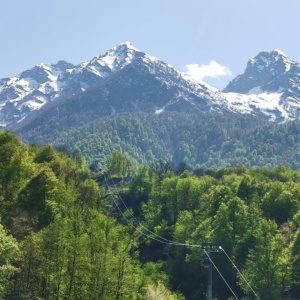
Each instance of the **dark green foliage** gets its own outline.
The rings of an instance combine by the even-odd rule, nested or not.
[[[280,163],[293,169],[300,169],[300,121],[295,121],[284,124],[275,124],[247,115],[224,113],[204,113],[198,112],[193,114],[166,112],[158,115],[128,114],[120,114],[104,117],[94,122],[74,128],[67,128],[61,131],[55,131],[46,123],[27,132],[20,132],[21,136],[28,142],[50,143],[67,146],[72,152],[81,152],[89,164],[95,161],[104,168],[108,156],[112,155],[115,151],[125,153],[137,163],[153,163],[160,159],[166,162],[171,162],[175,167],[176,175],[188,168],[197,169],[218,169],[225,166],[233,166],[237,164],[242,164],[247,167],[254,166],[261,166],[274,167]]]

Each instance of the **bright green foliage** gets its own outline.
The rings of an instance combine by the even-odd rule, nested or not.
[[[144,202],[145,197],[140,197],[141,205],[141,217],[146,225],[163,239],[170,239],[176,243],[199,245],[190,247],[178,245],[171,245],[171,251],[167,259],[161,268],[171,274],[171,281],[174,289],[178,289],[189,299],[205,298],[207,271],[201,265],[202,251],[200,245],[207,241],[216,241],[234,262],[236,266],[244,275],[261,299],[284,299],[286,296],[296,300],[299,289],[300,267],[299,260],[299,233],[294,234],[293,230],[299,221],[299,173],[280,166],[273,170],[266,168],[228,168],[217,171],[210,170],[201,176],[178,176],[172,175],[161,180],[147,192],[146,202]],[[212,258],[221,273],[239,298],[255,299],[255,295],[239,274],[225,253],[212,253]],[[220,276],[214,275],[214,288],[213,295],[219,299],[228,299],[232,294]],[[150,244],[153,254],[153,260],[157,259],[156,253],[163,247],[159,242],[146,239]],[[138,185],[131,185],[129,193],[136,195],[138,202]],[[142,249],[141,256],[145,255],[150,259],[148,254]],[[140,187],[144,179],[140,177]]]
[[[136,243],[130,236],[124,226],[117,224],[116,220],[104,214],[103,205],[104,198],[96,182],[91,179],[83,160],[78,155],[74,162],[68,153],[57,152],[52,146],[45,146],[41,148],[35,145],[27,146],[20,142],[14,134],[7,132],[0,132],[0,204],[1,208],[0,215],[4,220],[3,224],[18,240],[7,234],[2,225],[0,225],[0,297],[11,299],[57,299],[109,299],[145,299],[148,284],[147,280],[136,258]],[[14,262],[18,259],[17,268]]]
[[[74,155],[67,151],[58,152],[51,146],[27,146],[19,141],[12,133],[3,131],[0,135],[0,214],[4,228],[0,226],[0,269],[1,297],[5,299],[59,300],[74,299],[174,299],[205,299],[207,288],[207,269],[203,267],[201,244],[208,241],[215,242],[223,248],[262,300],[298,299],[300,290],[300,233],[300,173],[280,165],[272,169],[265,167],[246,168],[242,165],[205,170],[187,171],[184,162],[178,168],[162,161],[138,167],[135,174],[127,156],[120,151],[108,153],[101,152],[107,162],[108,171],[90,173],[81,155]],[[255,299],[255,295],[223,252],[211,253],[211,259],[240,299]],[[233,295],[214,268],[213,275],[213,297],[220,300],[229,299]],[[128,130],[126,122],[120,124],[114,123],[112,127],[120,126],[133,142],[137,142],[132,132],[136,130],[140,136],[154,137],[154,132],[143,131],[141,122],[136,119],[134,125]],[[182,142],[179,155],[192,159],[197,147]],[[210,130],[204,142],[208,144],[208,137],[220,141],[228,135],[225,129],[220,127],[217,131]],[[244,155],[245,151],[226,142],[222,147],[232,149],[236,155]],[[166,123],[161,129],[165,134],[174,125]],[[200,146],[199,151],[203,157],[209,155]],[[103,174],[109,173],[113,176],[104,181]],[[163,151],[159,145],[150,152]],[[167,244],[170,248],[168,253],[162,250]],[[187,131],[181,135],[191,134]],[[220,163],[221,156],[217,155]]]
[[[112,175],[124,176],[128,176],[131,175],[132,171],[132,163],[128,157],[120,152],[114,151],[110,157],[108,158],[107,163],[106,162],[108,172]]]
[[[292,269],[293,286],[297,293],[299,294],[300,290],[300,242],[300,232],[299,228],[300,220],[300,210],[295,216],[295,220],[298,228],[295,234],[295,236],[291,249],[291,256],[292,264],[291,271]]]
[[[15,264],[20,257],[20,253],[17,242],[13,237],[8,235],[0,222],[0,298],[4,297],[12,288],[12,282],[10,279],[13,274],[18,270]]]
[[[54,216],[53,217],[51,209],[48,204],[54,194],[57,187],[58,180],[53,172],[50,168],[43,169],[30,180],[26,186],[19,195],[18,200],[18,207],[23,211],[31,211],[32,217],[36,217],[37,221],[37,228],[41,228],[49,224],[49,222],[53,220]]]
[[[155,180],[153,172],[153,169],[151,168],[147,165],[141,165],[136,173],[136,174],[131,182],[130,181],[131,191],[133,192],[130,196],[131,200],[139,199],[139,201],[144,201],[148,200],[154,184],[155,184]]]
[[[268,218],[274,219],[280,224],[292,218],[295,213],[300,209],[299,186],[299,184],[292,183],[286,184],[279,182],[277,182],[272,185],[271,189],[267,192],[263,200],[262,208]]]
[[[237,193],[238,197],[245,201],[246,201],[247,204],[250,204],[253,199],[255,198],[257,193],[256,188],[256,184],[254,180],[256,180],[254,178],[248,175],[244,175],[239,185]]]
[[[245,244],[247,244],[251,231],[253,223],[251,222],[247,207],[245,203],[236,196],[228,201],[228,203],[223,203],[221,204],[217,213],[214,217],[212,226],[213,230],[212,236],[218,241],[231,257],[241,257],[240,251],[245,248]]]
[[[156,299],[163,300],[184,300],[185,298],[181,295],[170,292],[164,285],[159,282],[158,283],[155,287],[155,285],[148,285],[147,289],[146,298],[148,300],[158,300]]]
[[[249,256],[245,265],[244,271],[244,277],[247,279],[251,286],[255,287],[256,292],[261,299],[272,300],[282,299],[283,292],[282,287],[282,280],[286,274],[281,274],[285,270],[284,265],[286,262],[284,259],[284,248],[283,239],[274,222],[265,220],[262,220],[255,235],[256,240],[254,248],[250,250]],[[252,292],[252,299],[254,299],[253,293],[245,283],[240,279],[243,288],[249,296]]]
[[[6,223],[8,215],[10,214],[16,200],[18,194],[26,184],[35,171],[31,163],[32,162],[32,158],[28,152],[26,147],[15,135],[10,132],[6,131],[1,131],[0,134],[0,200],[0,217],[2,217],[3,222]]]
[[[143,276],[137,265],[129,254],[132,244],[123,227],[117,226],[113,220],[95,211],[90,211],[88,216],[77,211],[70,211],[66,217],[58,219],[38,234],[30,237],[24,241],[23,250],[25,258],[19,277],[17,291],[21,298],[39,299],[37,298],[50,299],[138,299]]]

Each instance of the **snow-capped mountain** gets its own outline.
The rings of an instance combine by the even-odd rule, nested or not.
[[[226,109],[226,99],[220,91],[202,82],[197,82],[177,71],[171,66],[164,62],[137,49],[128,42],[126,42],[111,49],[102,55],[96,57],[89,61],[74,66],[65,62],[60,62],[56,65],[40,65],[19,75],[12,78],[4,79],[0,82],[0,114],[1,126],[10,128],[21,127],[34,119],[57,118],[71,114],[76,117],[68,117],[68,123],[82,122],[118,112],[133,112],[159,113],[165,110],[191,111],[198,110],[210,111]]]
[[[75,66],[62,60],[56,64],[41,64],[16,76],[9,78],[0,79],[0,126],[5,127],[19,122],[28,116],[32,114],[33,111],[38,110],[46,104],[60,97],[74,94],[100,82],[104,78],[121,69],[143,54],[136,49],[129,43],[125,43],[113,48],[104,54],[96,57],[90,61],[85,62]]]
[[[176,70],[170,65],[154,57],[139,50],[128,42],[116,46],[101,55],[95,57],[89,61],[76,65],[61,61],[56,64],[41,64],[16,76],[9,78],[0,79],[0,127],[16,130],[28,126],[36,126],[50,120],[56,126],[72,126],[92,121],[103,116],[123,112],[160,113],[164,111],[180,111],[184,112],[205,111],[230,111],[255,115],[276,122],[282,122],[295,119],[300,117],[300,65],[290,59],[278,50],[262,52],[248,62],[245,72],[230,82],[223,92],[200,81],[196,81],[187,75]]]
[[[74,66],[64,61],[60,61],[56,64],[40,64],[29,70],[27,70],[16,76],[9,78],[0,79],[0,126],[6,127],[8,125],[19,121],[24,118],[33,111],[38,110],[49,101],[55,99],[60,94],[63,84],[59,79],[62,73],[64,73],[68,68],[72,68]]]
[[[259,116],[275,122],[284,122],[290,120],[296,119],[300,117],[300,64],[290,59],[282,52],[277,49],[272,51],[264,51],[260,53],[254,58],[250,59],[243,74],[238,76],[230,82],[224,90],[224,95],[228,100],[228,106],[230,110],[237,112],[247,113]]]

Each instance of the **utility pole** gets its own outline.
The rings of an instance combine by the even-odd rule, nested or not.
[[[207,296],[207,300],[212,300],[212,263],[208,254],[208,253],[215,252],[220,252],[222,251],[220,246],[219,246],[215,243],[202,243],[201,247],[204,251],[204,253],[202,257],[202,262],[204,267],[208,268],[208,277]]]
[[[207,295],[207,299],[210,300],[212,299],[212,264],[210,264],[208,272],[208,282]]]

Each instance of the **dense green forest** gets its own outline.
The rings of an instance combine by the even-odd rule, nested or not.
[[[142,267],[137,257],[138,240],[132,232],[110,215],[108,207],[110,203],[109,195],[103,194],[97,183],[91,177],[90,171],[86,167],[81,155],[70,158],[68,154],[55,151],[52,146],[39,147],[35,145],[28,146],[24,144],[11,132],[1,130],[0,138],[0,299],[113,299],[158,299],[160,294],[165,295],[165,299],[183,299],[178,295],[170,292],[166,286],[167,282],[162,274],[162,280],[153,280]]]
[[[95,164],[91,169],[87,168],[83,155],[62,148],[60,152],[49,146],[25,145],[17,136],[8,131],[0,131],[0,298],[7,299],[180,299],[206,299],[208,271],[203,265],[203,243],[212,242],[222,247],[223,251],[209,253],[213,264],[213,299],[262,299],[267,300],[300,299],[300,172],[281,165],[274,167],[246,167],[242,164],[216,169],[196,169],[188,171],[185,167],[174,169],[173,165],[162,160],[147,164],[136,165],[127,155],[114,151],[106,158],[104,170]],[[170,251],[163,251],[167,245]]]
[[[171,112],[165,112],[159,115],[151,114],[118,114],[101,118],[93,123],[88,122],[84,125],[70,128],[63,117],[49,120],[41,125],[31,129],[27,128],[18,133],[25,142],[38,144],[51,143],[57,146],[65,145],[73,151],[81,152],[89,164],[96,160],[103,167],[106,161],[106,157],[117,151],[125,153],[138,164],[153,163],[160,159],[177,165],[183,162],[194,168],[213,168],[217,169],[226,166],[233,166],[238,163],[243,163],[246,167],[257,166],[267,166],[272,168],[279,164],[283,164],[293,169],[300,169],[300,120],[283,124],[275,124],[247,115],[228,113],[204,113],[198,112],[194,114]]]

